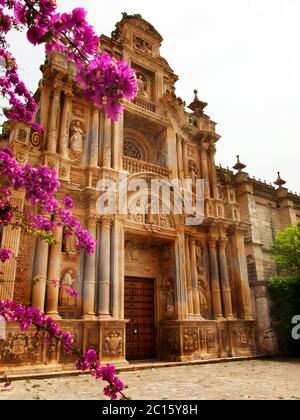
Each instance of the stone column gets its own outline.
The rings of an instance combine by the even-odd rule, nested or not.
[[[212,306],[213,311],[213,315],[215,319],[219,319],[223,318],[222,311],[221,297],[219,277],[218,264],[216,246],[217,245],[215,237],[210,237],[208,241],[209,247],[210,272],[211,282]]]
[[[113,155],[113,166],[114,170],[118,171],[122,170],[123,166],[123,126],[124,122],[123,118],[123,112],[120,116],[118,121],[113,123]]]
[[[110,318],[110,285],[111,281],[110,276],[111,270],[111,263],[110,259],[111,255],[111,227],[112,221],[109,216],[103,216],[101,219],[101,227],[100,250],[100,258],[99,281],[99,299],[98,314],[100,318]]]
[[[201,317],[201,312],[199,295],[198,276],[197,264],[196,249],[196,241],[195,237],[192,236],[190,242],[190,247],[191,265],[192,279],[193,301],[193,307],[194,315],[198,317]]]
[[[48,141],[48,151],[54,153],[58,152],[57,151],[57,144],[58,128],[57,124],[58,116],[58,112],[60,104],[60,98],[61,92],[60,88],[55,87],[54,90],[52,104],[50,116],[49,132]]]
[[[234,259],[232,261],[232,267],[233,277],[235,281],[237,294],[238,294],[239,317],[242,319],[251,320],[253,319],[251,300],[249,283],[248,276],[247,264],[244,239],[243,231],[237,227],[233,229],[231,235],[230,240],[232,255],[234,255]]]
[[[208,156],[207,151],[208,145],[205,141],[202,145],[201,150],[201,160],[202,178],[204,179],[205,183],[205,194],[206,198],[209,198],[210,196],[209,177],[208,160]]]
[[[210,148],[210,157],[211,177],[211,184],[213,197],[214,199],[218,199],[218,195],[217,182],[218,184],[217,177],[217,173],[215,163],[215,157],[216,149],[215,145],[211,145]]]
[[[111,130],[112,132],[111,125],[111,120],[106,116],[105,115],[104,122],[103,145],[103,167],[106,168],[111,168],[111,159],[112,155],[111,144]]]
[[[68,153],[69,131],[69,125],[68,123],[70,114],[71,102],[72,94],[68,93],[64,93],[64,100],[62,113],[61,130],[59,142],[59,152],[63,158],[68,158]]]
[[[223,304],[224,310],[224,314],[227,319],[233,319],[232,302],[230,285],[228,272],[228,268],[226,252],[227,240],[226,238],[221,238],[219,241],[219,253],[220,267],[221,285]]]
[[[42,79],[39,84],[39,86],[41,93],[41,98],[40,100],[41,104],[41,109],[40,124],[46,131],[48,122],[49,110],[50,94],[48,81],[46,79]]]
[[[192,280],[191,265],[190,252],[189,241],[189,237],[190,236],[186,235],[185,240],[185,247],[186,265],[186,269],[187,287],[188,307],[188,315],[193,315],[193,299]]]
[[[111,296],[112,297],[111,308],[112,317],[115,319],[119,319],[120,315],[120,293],[121,273],[122,245],[125,246],[121,242],[122,238],[121,229],[121,225],[119,220],[115,219],[113,224],[111,236],[111,250],[112,254],[111,263],[111,287],[112,291]]]
[[[51,245],[50,248],[48,264],[48,282],[46,292],[46,315],[50,316],[55,319],[59,319],[58,309],[59,291],[60,274],[61,262],[62,238],[62,227],[57,226],[54,230],[55,235],[58,242],[56,245]],[[53,283],[54,280],[58,283]]]
[[[182,137],[179,135],[178,134],[176,138],[177,140],[177,153],[178,171],[178,177],[182,182],[184,178],[183,159],[182,140]]]
[[[97,257],[96,252],[90,256],[85,255],[85,261],[83,281],[84,281],[83,304],[83,319],[87,320],[91,319],[95,319],[95,303],[96,281],[96,261]],[[96,241],[97,233],[97,220],[93,217],[88,217],[88,231],[91,237]]]
[[[91,142],[89,154],[89,164],[92,166],[98,166],[99,151],[98,147],[99,143],[99,110],[98,108],[94,106],[93,108],[92,123],[92,127]]]
[[[124,309],[125,299],[125,234],[124,229],[121,225],[120,234],[120,280],[119,278],[120,286],[120,310],[119,315],[121,320],[123,320],[125,315],[124,313],[125,307]]]
[[[31,306],[34,307],[42,312],[44,312],[46,288],[48,261],[49,246],[43,240],[37,239],[35,251],[35,256],[33,268],[33,283],[31,293]]]
[[[186,139],[184,139],[182,140],[183,144],[182,148],[183,152],[183,163],[184,177],[185,179],[189,179],[190,175],[189,177],[188,157],[188,143]]]

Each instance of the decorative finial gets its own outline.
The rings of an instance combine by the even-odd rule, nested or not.
[[[208,104],[202,101],[198,98],[198,90],[195,89],[194,91],[195,97],[193,102],[189,105],[189,109],[191,109],[194,113],[196,117],[200,117],[203,116],[203,112],[205,108],[206,108]]]
[[[244,164],[240,162],[240,157],[241,156],[237,155],[237,162],[233,168],[235,171],[236,169],[238,173],[242,172],[244,168],[245,170],[246,166],[245,164],[244,166]]]
[[[277,172],[278,177],[276,181],[273,183],[276,185],[280,188],[284,185],[286,184],[286,180],[285,182],[281,177],[280,172]]]

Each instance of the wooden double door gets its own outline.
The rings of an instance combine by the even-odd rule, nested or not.
[[[155,358],[155,322],[154,299],[154,279],[133,278],[125,278],[125,319],[128,319],[129,321],[126,327],[126,356],[127,360],[147,360]]]

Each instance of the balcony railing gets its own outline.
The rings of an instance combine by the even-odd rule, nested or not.
[[[125,171],[127,171],[132,174],[141,173],[154,173],[164,177],[169,178],[170,170],[166,168],[143,161],[138,160],[130,157],[124,156],[123,157],[123,167]]]
[[[156,105],[151,102],[150,102],[139,97],[136,97],[132,102],[136,105],[141,108],[155,113],[156,111]]]

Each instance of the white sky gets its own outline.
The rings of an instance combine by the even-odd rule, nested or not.
[[[223,136],[218,144],[217,163],[230,167],[235,163],[237,154],[241,154],[241,160],[246,164],[248,173],[272,183],[276,178],[279,169],[290,190],[300,192],[300,181],[297,167],[300,163],[299,135],[300,131],[300,53],[299,45],[300,33],[300,0],[191,0],[187,1],[171,0],[57,0],[64,10],[69,10],[75,7],[85,7],[89,13],[88,19],[95,27],[98,34],[110,35],[116,22],[120,20],[122,11],[132,14],[139,13],[147,20],[154,25],[164,38],[161,55],[166,58],[180,79],[177,85],[177,92],[188,104],[193,100],[193,89],[198,88],[200,98],[209,103],[206,111],[218,124],[218,132]],[[39,66],[43,61],[43,48],[29,46],[22,33],[10,36],[11,48],[19,63],[23,79],[31,89],[35,90],[40,77]]]

